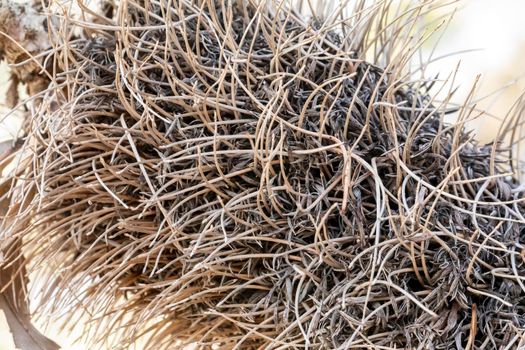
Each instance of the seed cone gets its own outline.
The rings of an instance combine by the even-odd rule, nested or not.
[[[499,142],[481,147],[460,123],[451,126],[443,122],[445,113],[469,114],[468,104],[453,111],[430,94],[430,82],[413,81],[407,68],[413,51],[405,49],[412,40],[411,24],[431,3],[411,9],[389,25],[378,18],[392,11],[392,3],[357,4],[353,17],[306,21],[286,3],[265,1],[152,1],[128,0],[86,22],[67,17],[62,26],[83,28],[82,34],[49,33],[55,45],[49,56],[56,68],[45,99],[31,113],[23,152],[26,156],[15,174],[20,178],[9,194],[14,212],[3,224],[4,236],[23,238],[29,265],[36,269],[46,264],[55,264],[41,292],[43,314],[84,311],[89,320],[85,332],[92,342],[112,342],[112,348],[125,348],[142,337],[148,349],[177,348],[194,343],[203,348],[239,349],[480,348],[520,347],[525,321],[523,189],[514,174],[512,153]]]

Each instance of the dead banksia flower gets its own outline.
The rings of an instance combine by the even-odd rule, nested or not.
[[[452,109],[431,95],[430,82],[413,79],[409,66],[424,36],[414,31],[414,23],[439,3],[398,4],[390,1],[358,2],[350,15],[340,6],[331,14],[305,16],[287,1],[127,1],[118,2],[103,20],[89,20],[88,11],[79,1],[79,14],[57,13],[57,24],[50,32],[52,71],[43,101],[31,111],[18,166],[10,174],[12,184],[4,195],[11,208],[1,227],[6,261],[16,261],[32,271],[51,269],[40,275],[38,314],[45,319],[64,312],[86,318],[85,337],[93,345],[126,350],[139,341],[145,349],[178,349],[191,344],[203,349],[503,348],[523,347],[524,310],[523,196],[509,152],[502,142],[480,146],[461,124],[444,124],[445,113],[465,114],[470,105]],[[9,248],[14,240],[21,245],[24,256]]]

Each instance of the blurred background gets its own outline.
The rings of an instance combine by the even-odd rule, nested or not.
[[[479,74],[480,76],[476,95],[481,98],[476,106],[487,111],[468,126],[476,132],[479,141],[483,143],[491,142],[495,136],[501,121],[512,106],[525,90],[525,1],[511,0],[464,0],[451,6],[444,11],[449,12],[453,7],[457,9],[440,39],[440,33],[426,43],[423,49],[424,56],[432,53],[434,58],[447,56],[430,64],[426,72],[428,77],[433,77],[439,72],[441,78],[445,78],[457,69],[455,84],[458,89],[453,101],[460,104],[469,93]],[[9,78],[4,64],[0,68],[0,141],[13,137],[20,123],[20,119],[13,115],[5,117],[8,111],[3,102]],[[10,334],[4,324],[6,318],[0,313],[0,350],[10,350],[14,348]],[[54,338],[66,349],[83,349],[80,345],[72,345],[72,339]],[[430,27],[440,21],[440,12],[424,17]],[[57,331],[49,330],[48,335]]]

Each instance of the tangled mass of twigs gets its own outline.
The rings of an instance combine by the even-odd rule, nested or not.
[[[12,212],[4,222],[3,235],[22,239],[29,266],[54,265],[41,294],[43,313],[82,312],[89,318],[86,331],[93,342],[114,340],[112,348],[123,348],[143,337],[147,348],[177,348],[194,343],[204,349],[357,349],[362,348],[495,349],[524,347],[525,309],[524,186],[519,187],[512,149],[501,142],[479,146],[461,122],[475,110],[466,105],[455,110],[429,93],[431,81],[414,80],[408,70],[414,45],[413,24],[430,4],[409,8],[387,24],[385,19],[395,5],[391,2],[359,3],[350,17],[340,12],[308,21],[286,3],[267,1],[196,1],[129,0],[104,7],[100,15],[78,4],[87,15],[78,19],[61,15],[44,23],[54,48],[39,56],[50,84],[30,111],[22,154],[9,195]],[[447,112],[458,114],[460,122],[449,126],[442,120]]]

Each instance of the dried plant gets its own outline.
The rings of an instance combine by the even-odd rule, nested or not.
[[[78,1],[80,16],[47,8],[50,48],[38,56],[49,86],[40,93],[43,98],[31,106],[19,162],[9,179],[14,182],[4,196],[11,205],[2,226],[3,249],[8,262],[21,262],[32,271],[52,267],[43,277],[38,314],[52,318],[64,312],[87,317],[85,336],[93,344],[105,344],[111,349],[128,348],[140,339],[147,349],[177,349],[192,343],[203,349],[452,349],[507,349],[524,347],[525,310],[524,187],[518,184],[518,170],[512,148],[518,113],[512,115],[492,145],[478,145],[463,124],[477,110],[468,102],[455,109],[430,90],[435,80],[416,79],[409,66],[427,34],[416,31],[420,18],[442,2],[358,1],[349,15],[345,3],[324,17],[313,15],[309,21],[291,3],[279,1],[129,0],[105,4],[98,13]],[[21,241],[25,257],[8,250],[11,240]],[[455,112],[460,122],[446,125],[444,116]]]

